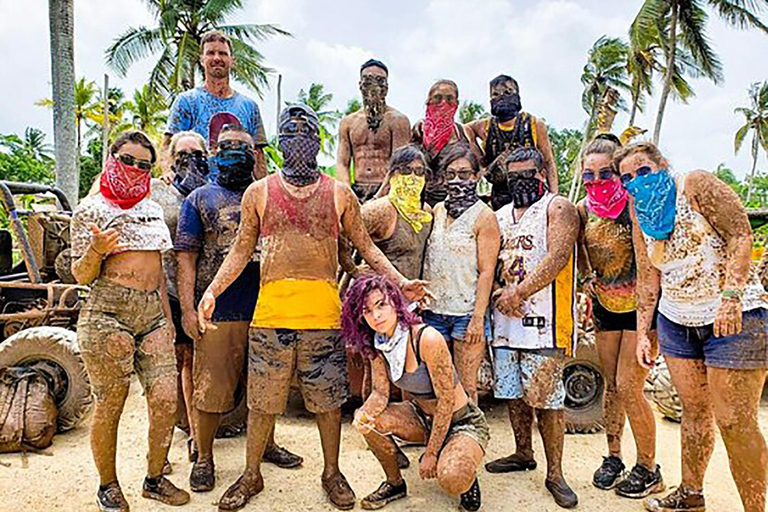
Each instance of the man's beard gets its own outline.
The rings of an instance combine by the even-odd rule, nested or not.
[[[367,94],[363,93],[363,105],[369,130],[376,132],[381,126],[386,109],[386,96],[378,94]]]
[[[218,79],[226,78],[229,74],[229,69],[225,66],[211,66],[208,72],[211,77]]]

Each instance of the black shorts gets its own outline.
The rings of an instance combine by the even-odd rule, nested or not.
[[[356,195],[361,203],[364,203],[368,201],[373,199],[376,195],[382,184],[368,183],[356,183],[351,186],[353,191]]]
[[[179,300],[174,297],[169,295],[169,300],[172,318],[176,333],[174,344],[192,345],[193,341],[184,331],[182,323],[182,312]]]
[[[637,312],[633,311],[625,313],[615,313],[610,311],[603,307],[597,299],[593,297],[592,304],[592,316],[594,325],[596,330],[604,332],[617,331],[637,331]],[[656,330],[658,311],[654,311],[650,330]]]

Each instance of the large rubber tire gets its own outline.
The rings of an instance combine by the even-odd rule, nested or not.
[[[234,408],[224,414],[220,422],[215,438],[225,438],[234,437],[245,431],[247,426],[248,413],[247,402],[247,376],[244,374],[235,392],[235,404]],[[180,379],[178,385],[177,428],[189,434],[189,426],[187,416],[186,406],[182,392]]]
[[[665,418],[676,422],[680,422],[682,418],[682,405],[678,394],[672,382],[668,367],[662,356],[660,357],[655,366],[650,372],[647,380],[648,384],[646,389],[649,394],[651,399]]]
[[[92,397],[89,379],[80,354],[76,333],[60,327],[43,326],[23,330],[11,336],[0,344],[0,367],[19,367],[30,366],[38,362],[45,362],[55,365],[61,372],[64,377],[61,389],[52,390],[58,407],[58,432],[64,432],[75,428],[89,411],[92,404]]]
[[[566,391],[565,406],[565,415],[566,433],[572,433],[589,434],[598,432],[604,429],[603,412],[603,394],[605,386],[596,346],[592,340],[587,338],[581,338],[576,349],[575,357],[566,361],[563,370],[563,379]]]

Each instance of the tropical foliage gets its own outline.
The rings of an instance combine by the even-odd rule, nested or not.
[[[746,203],[751,200],[760,147],[768,154],[768,81],[761,83],[753,83],[749,89],[750,107],[736,107],[735,112],[743,115],[746,121],[736,132],[734,141],[735,153],[739,152],[747,136],[751,133],[752,137],[750,148],[752,159],[752,167],[749,177],[749,185],[746,197]]]
[[[23,137],[14,134],[0,135],[0,179],[9,181],[30,182],[52,184],[54,180],[54,161],[52,157],[52,148],[45,140],[45,135],[41,130],[31,127],[26,129]]]
[[[319,123],[320,147],[323,154],[330,156],[335,156],[337,124],[342,117],[342,113],[337,110],[332,110],[328,108],[333,99],[333,94],[326,91],[323,84],[317,83],[312,83],[308,90],[301,89],[298,94],[296,102],[308,106],[314,110],[318,117]]]
[[[485,109],[482,104],[471,101],[463,101],[458,110],[458,114],[459,120],[463,125],[490,115]]]

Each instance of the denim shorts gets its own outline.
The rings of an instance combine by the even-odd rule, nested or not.
[[[666,357],[703,360],[707,366],[718,368],[747,370],[768,368],[768,310],[763,307],[742,313],[742,331],[734,336],[715,337],[713,333],[713,324],[699,327],[688,327],[675,323],[659,312],[658,319],[658,335],[661,352]]]
[[[464,341],[467,329],[472,317],[472,314],[461,316],[440,314],[429,311],[425,311],[422,315],[424,322],[441,333],[447,342],[453,340],[460,341]],[[484,333],[486,341],[490,341],[492,339],[490,318],[487,314],[484,319]]]

